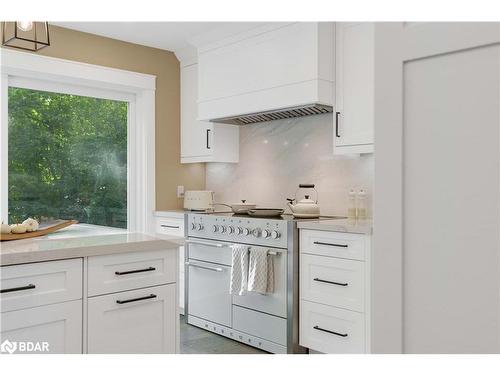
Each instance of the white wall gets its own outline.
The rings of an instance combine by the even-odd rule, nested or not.
[[[333,118],[331,114],[326,114],[294,119],[283,120],[244,126],[240,128],[240,162],[236,164],[216,163],[207,163],[206,178],[206,188],[215,191],[216,201],[230,203],[245,199],[260,206],[286,207],[286,198],[293,197],[299,183],[314,183],[319,193],[319,202],[322,214],[346,214],[348,202],[347,195],[351,188],[364,189],[368,192],[368,203],[371,207],[371,194],[373,179],[373,155],[351,156],[332,156]]]

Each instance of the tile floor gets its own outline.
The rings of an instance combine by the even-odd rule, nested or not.
[[[180,316],[180,350],[181,354],[267,354],[267,353],[258,349],[221,336],[188,324],[186,323],[183,315]]]

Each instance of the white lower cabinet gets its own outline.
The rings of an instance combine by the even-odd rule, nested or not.
[[[66,302],[1,313],[0,343],[8,340],[12,343],[11,347],[14,353],[44,353],[55,354],[74,353],[72,354],[82,353],[82,300]],[[32,347],[33,351],[29,350]]]
[[[339,354],[360,353],[365,353],[365,323],[364,314],[316,303],[305,301],[301,301],[300,308],[300,317],[301,321],[299,333],[301,345],[324,353],[335,353]]]
[[[300,291],[299,314],[299,341],[300,345],[318,352],[335,354],[360,353],[370,353],[370,313],[371,309],[370,298],[370,235],[332,232],[307,229],[300,229],[300,253],[299,276]]]
[[[88,353],[175,353],[176,343],[176,284],[153,287],[89,298],[88,303]]]
[[[0,334],[1,352],[30,353],[176,353],[179,331],[177,280],[178,267],[177,248],[172,249],[130,252],[88,257],[85,263],[82,258],[5,266],[0,268]]]

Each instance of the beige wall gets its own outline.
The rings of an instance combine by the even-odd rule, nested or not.
[[[176,198],[176,185],[184,185],[186,189],[203,189],[205,185],[205,164],[180,164],[180,86],[179,63],[173,52],[143,46],[54,26],[50,26],[51,46],[39,51],[38,54],[127,70],[156,75],[156,210],[174,209],[182,207],[182,199]]]

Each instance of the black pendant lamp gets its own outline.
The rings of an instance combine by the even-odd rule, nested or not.
[[[48,22],[28,21],[14,21],[10,22],[3,22],[2,35],[2,45],[29,51],[37,51],[50,45],[49,28]]]

